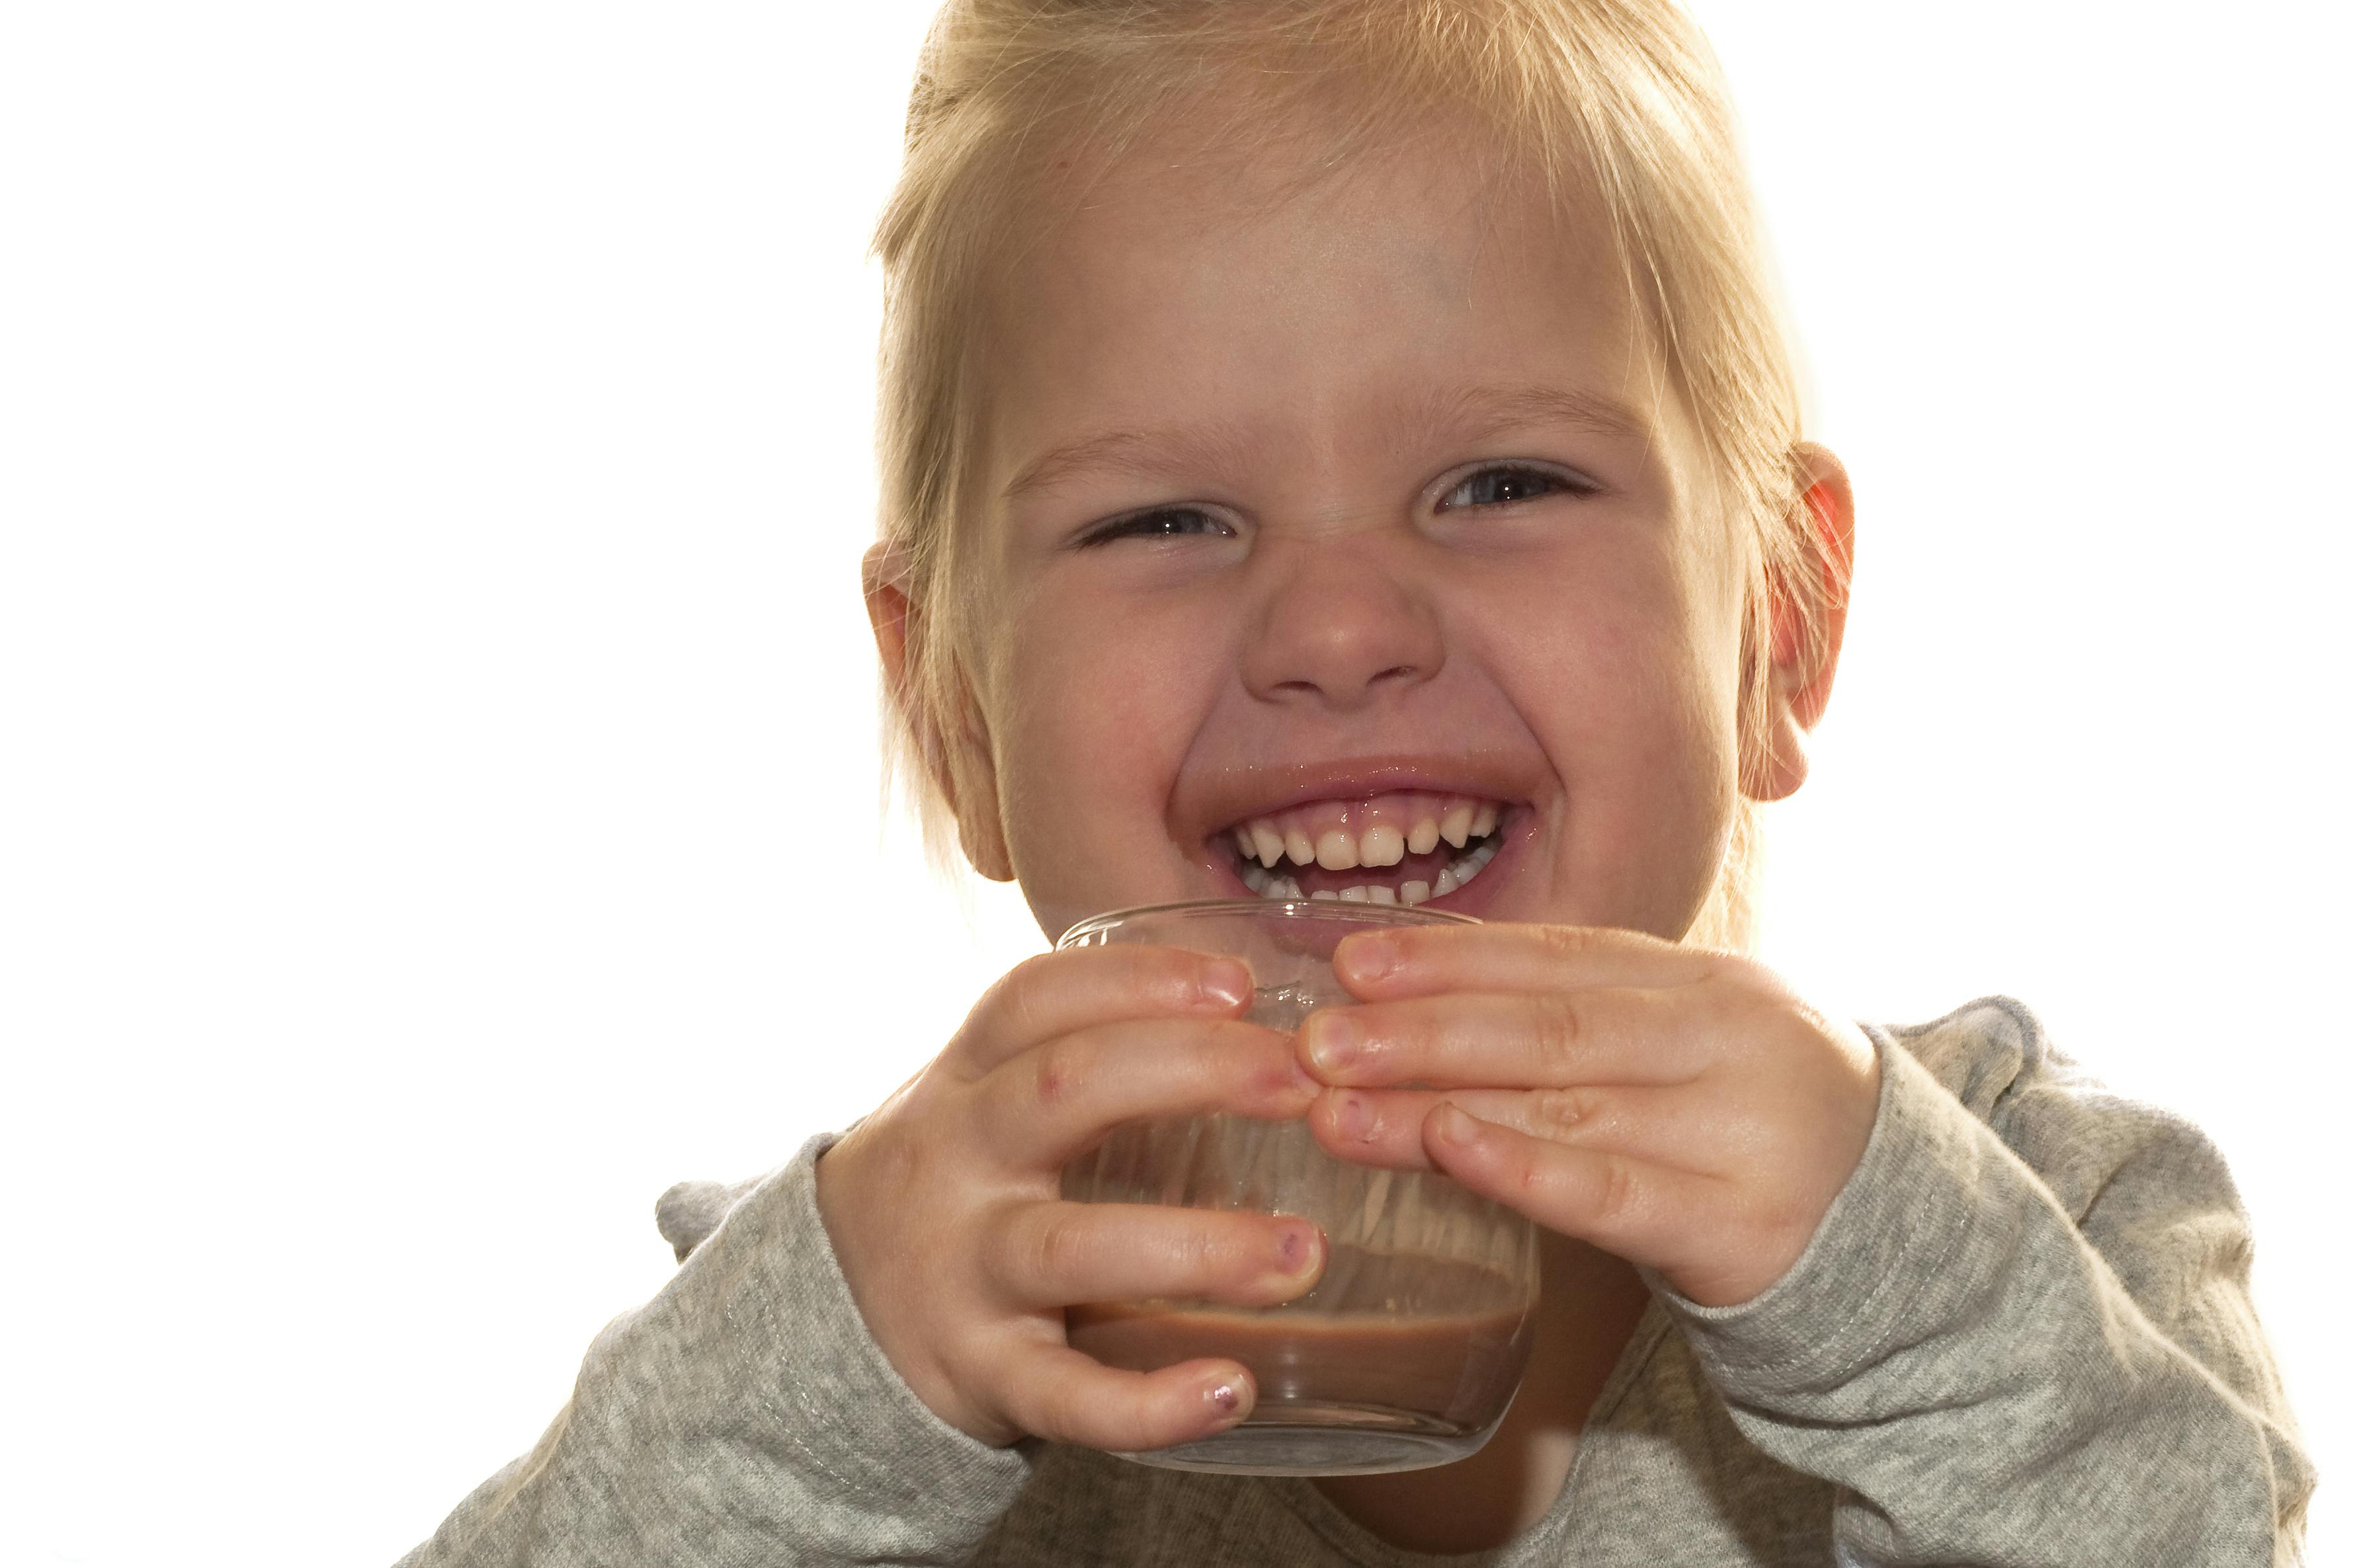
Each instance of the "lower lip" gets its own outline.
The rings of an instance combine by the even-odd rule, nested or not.
[[[1477,916],[1497,901],[1498,891],[1524,850],[1523,836],[1514,830],[1522,826],[1522,810],[1511,807],[1504,814],[1493,838],[1499,847],[1473,881],[1449,894],[1433,898],[1412,907],[1439,909],[1444,912]],[[1224,854],[1214,869],[1239,899],[1257,899],[1261,897],[1242,882],[1235,859]]]

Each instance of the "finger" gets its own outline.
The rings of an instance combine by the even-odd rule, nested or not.
[[[978,1091],[983,1146],[1016,1169],[1060,1167],[1125,1121],[1227,1112],[1269,1121],[1301,1116],[1320,1087],[1297,1065],[1290,1038],[1268,1028],[1230,1020],[1159,1020],[1101,1025],[1060,1036],[997,1067]]]
[[[1514,1209],[1551,1230],[1586,1241],[1643,1266],[1668,1268],[1684,1261],[1691,1233],[1706,1228],[1697,1218],[1715,1213],[1722,1184],[1709,1178],[1667,1168],[1628,1155],[1557,1144],[1479,1120],[1446,1103],[1434,1109],[1425,1125],[1427,1154],[1435,1166],[1472,1190]]]
[[[1093,1025],[1123,1020],[1177,1015],[1237,1015],[1252,996],[1252,981],[1245,962],[1234,957],[1201,954],[1177,948],[1126,944],[1061,950],[1030,958],[1003,975],[980,1000],[947,1051],[972,1080],[1040,1042]]]
[[[1709,1064],[1720,1035],[1680,992],[1620,988],[1447,994],[1323,1009],[1312,1014],[1299,1035],[1300,1058],[1312,1076],[1329,1085],[1371,1087],[1420,1082],[1440,1087],[1562,1087],[1576,1084],[1665,1084],[1689,1081]]]
[[[1629,1157],[1701,1175],[1716,1175],[1732,1146],[1747,1138],[1753,1129],[1742,1116],[1727,1116],[1686,1089],[1612,1087],[1540,1091],[1479,1090],[1336,1090],[1322,1094],[1306,1117],[1315,1139],[1331,1153],[1355,1163],[1406,1170],[1435,1168],[1427,1152],[1425,1127],[1437,1106],[1451,1103],[1489,1125],[1507,1127],[1551,1142]]]
[[[1648,988],[1685,986],[1708,977],[1729,963],[1728,956],[1708,949],[1683,947],[1643,933],[1601,927],[1488,922],[1479,926],[1406,927],[1354,933],[1337,945],[1332,963],[1340,980],[1353,994],[1366,1000],[1389,999],[1451,991],[1511,991],[1598,986]]]
[[[1236,1362],[1201,1358],[1148,1373],[1115,1370],[1073,1348],[1027,1342],[1017,1354],[1004,1407],[1016,1425],[1041,1438],[1113,1452],[1134,1452],[1168,1447],[1223,1431],[1243,1420],[1253,1409],[1257,1392],[1251,1374]]]
[[[1200,1297],[1241,1306],[1275,1305],[1301,1294],[1319,1276],[1326,1255],[1320,1227],[1299,1217],[1137,1204],[1037,1201],[1009,1210],[994,1245],[986,1249],[985,1266],[1010,1303],[1037,1310],[1083,1302],[1123,1301],[1168,1297]]]

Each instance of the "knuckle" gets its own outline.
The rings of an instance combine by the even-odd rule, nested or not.
[[[1595,1218],[1608,1225],[1619,1227],[1636,1217],[1641,1196],[1635,1172],[1630,1162],[1620,1158],[1608,1158],[1600,1166],[1594,1202]]]
[[[1041,1015],[1043,995],[1062,970],[1052,962],[1062,956],[1054,952],[1028,957],[1004,973],[989,986],[971,1015],[972,1026],[1018,1039],[1029,1037]]]
[[[1062,1282],[1081,1277],[1095,1251],[1086,1229],[1069,1221],[1052,1218],[1033,1223],[1020,1250],[1022,1265],[1032,1280],[1042,1283]]]
[[[1240,1036],[1237,1025],[1221,1024],[1199,1031],[1192,1029],[1172,1041],[1164,1065],[1175,1097],[1195,1102],[1232,1104],[1246,1096],[1268,1060],[1256,1041]]]
[[[1570,999],[1554,993],[1532,998],[1529,1026],[1540,1065],[1547,1070],[1567,1069],[1573,1065],[1581,1043],[1581,1030],[1576,1006]]]
[[[1678,946],[1697,965],[1695,972],[1706,978],[1720,979],[1742,975],[1755,967],[1743,951],[1730,946],[1705,940],[1685,941]]]
[[[1697,997],[1689,1004],[1715,1027],[1726,1028],[1749,1017],[1761,1009],[1770,995],[1754,974],[1732,969],[1712,975],[1697,990]]]
[[[1736,1028],[1757,1026],[1770,1012],[1784,1011],[1788,996],[1784,983],[1778,976],[1743,956],[1727,955],[1719,958],[1693,991],[1697,993],[1691,1005],[1697,1008],[1700,1018],[1724,1033]]]
[[[1293,1058],[1288,1037],[1257,1025],[1224,1021],[1209,1028],[1200,1040],[1201,1059],[1206,1068],[1237,1087],[1261,1086],[1275,1070],[1283,1074]]]
[[[923,1190],[929,1180],[933,1161],[926,1141],[909,1135],[908,1129],[896,1129],[901,1135],[886,1133],[862,1149],[873,1160],[874,1179],[899,1201],[911,1193]]]
[[[1744,951],[1723,948],[1708,948],[1700,950],[1709,972],[1718,980],[1760,990],[1783,990],[1784,983],[1776,970]]]
[[[1594,1126],[1603,1111],[1599,1096],[1591,1091],[1573,1089],[1554,1089],[1535,1091],[1529,1099],[1527,1112],[1536,1135],[1558,1141],[1571,1141]]]
[[[1137,1376],[1111,1373],[1090,1374],[1068,1370],[1052,1388],[1044,1391],[1040,1403],[1043,1437],[1081,1446],[1114,1449],[1128,1446],[1128,1429],[1137,1419],[1127,1407],[1134,1401],[1111,1397],[1110,1380],[1119,1387]]]
[[[1569,957],[1585,955],[1597,950],[1601,938],[1594,927],[1550,924],[1542,927],[1542,942],[1545,950],[1554,955]]]
[[[1216,1228],[1201,1223],[1189,1225],[1171,1237],[1168,1245],[1170,1261],[1180,1277],[1197,1280],[1217,1277],[1229,1272],[1233,1249]]]
[[[1092,950],[1104,954],[1102,961],[1122,965],[1121,984],[1135,1005],[1160,1012],[1184,1007],[1199,994],[1206,957],[1185,949],[1155,946],[1125,945]]]
[[[1547,1197],[1549,1185],[1542,1163],[1527,1153],[1517,1157],[1511,1169],[1510,1186],[1522,1200],[1538,1201]]]
[[[1155,948],[1134,949],[1143,966],[1141,980],[1154,981],[1166,988],[1174,999],[1192,997],[1198,992],[1211,965],[1217,960],[1204,954],[1181,948]]]
[[[1059,1110],[1070,1103],[1083,1078],[1082,1051],[1064,1038],[1039,1047],[1034,1054],[1031,1075],[1032,1096],[1037,1106],[1044,1112]]]
[[[940,1186],[947,1169],[955,1168],[963,1146],[958,1138],[942,1138],[932,1126],[907,1116],[878,1116],[868,1119],[825,1152],[818,1163],[819,1179],[838,1196],[836,1201],[894,1218],[908,1227],[928,1211],[915,1207],[919,1195]]]

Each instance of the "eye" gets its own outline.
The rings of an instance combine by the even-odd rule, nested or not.
[[[1079,542],[1084,548],[1126,538],[1170,539],[1205,534],[1226,536],[1231,532],[1229,526],[1203,511],[1190,508],[1166,508],[1118,519],[1094,529]]]
[[[1596,488],[1558,473],[1520,465],[1497,465],[1477,470],[1461,480],[1443,499],[1443,506],[1506,506],[1558,491],[1587,495]]]

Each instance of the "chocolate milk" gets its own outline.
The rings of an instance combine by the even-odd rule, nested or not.
[[[1313,1405],[1400,1413],[1451,1430],[1478,1430],[1495,1420],[1510,1397],[1524,1367],[1530,1303],[1503,1274],[1467,1264],[1428,1259],[1379,1258],[1350,1247],[1335,1247],[1324,1281],[1370,1270],[1395,1276],[1415,1271],[1421,1298],[1455,1304],[1443,1311],[1388,1310],[1380,1303],[1363,1310],[1322,1310],[1319,1288],[1288,1307],[1257,1310],[1154,1302],[1077,1306],[1068,1309],[1068,1342],[1109,1366],[1147,1372],[1203,1355],[1235,1359],[1253,1372],[1258,1391],[1256,1418],[1284,1418],[1288,1405]]]

